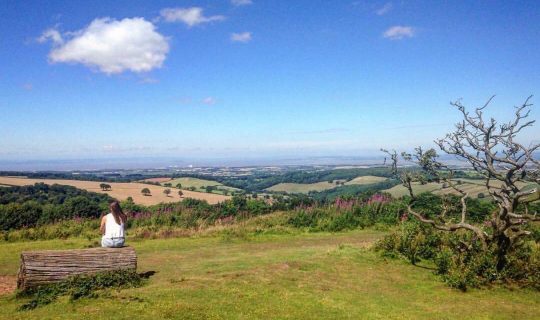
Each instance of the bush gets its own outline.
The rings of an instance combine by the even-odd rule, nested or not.
[[[464,291],[470,288],[482,287],[498,283],[502,284],[536,288],[540,290],[540,245],[532,241],[532,237],[524,242],[508,255],[508,262],[503,270],[497,271],[497,261],[495,252],[493,248],[483,249],[478,241],[473,240],[470,234],[465,232],[447,233],[439,231],[415,221],[409,221],[402,224],[398,230],[386,236],[375,244],[375,250],[380,252],[384,257],[402,257],[414,264],[424,259],[435,264],[437,274],[450,286]]]
[[[30,300],[19,307],[20,310],[31,310],[44,305],[49,304],[54,301],[60,296],[66,295],[70,295],[70,301],[74,301],[84,297],[97,297],[97,291],[109,288],[123,288],[140,287],[143,283],[142,277],[133,270],[120,270],[116,271],[104,272],[91,275],[76,275],[64,281],[52,284],[43,285],[36,288],[32,288],[22,291],[17,294],[17,298],[30,298]]]

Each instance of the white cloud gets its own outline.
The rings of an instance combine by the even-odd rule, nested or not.
[[[59,31],[53,28],[52,28],[45,30],[42,34],[37,40],[39,43],[43,43],[49,40],[51,40],[54,44],[58,45],[63,43],[63,39]]]
[[[231,3],[235,6],[242,6],[249,5],[253,4],[252,0],[231,0]]]
[[[225,17],[221,15],[217,15],[206,17],[203,13],[203,9],[199,7],[193,7],[189,8],[168,8],[160,10],[160,15],[164,18],[166,22],[180,22],[184,23],[190,27],[200,24],[215,21],[221,21],[225,19]]]
[[[409,26],[393,26],[388,29],[383,33],[383,37],[392,40],[400,40],[406,38],[410,38],[414,36],[416,32],[414,28]]]
[[[250,32],[244,32],[240,33],[232,33],[230,37],[231,41],[236,42],[241,42],[246,43],[252,40],[252,33]]]
[[[387,13],[393,9],[393,4],[391,2],[387,2],[381,7],[375,11],[376,14],[380,16],[381,16]]]
[[[212,97],[207,97],[202,100],[203,105],[204,104],[209,105],[214,105],[216,103],[216,99]]]
[[[71,38],[65,42],[59,43],[55,41],[55,46],[49,54],[49,61],[59,63],[80,63],[98,70],[107,74],[117,74],[125,71],[140,72],[146,72],[161,67],[169,50],[169,46],[166,38],[155,30],[155,26],[143,18],[127,18],[119,21],[108,18],[100,18],[93,20],[87,28],[78,31],[66,33]]]

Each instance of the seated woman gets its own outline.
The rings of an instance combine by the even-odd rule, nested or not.
[[[116,248],[124,246],[125,241],[124,228],[127,221],[127,216],[123,212],[118,202],[116,200],[110,204],[110,210],[111,212],[104,216],[101,221],[100,230],[102,234],[102,247]]]

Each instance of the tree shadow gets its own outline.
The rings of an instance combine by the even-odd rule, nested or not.
[[[139,273],[139,275],[141,278],[148,279],[152,276],[156,274],[158,272],[154,271],[147,271],[145,272]]]

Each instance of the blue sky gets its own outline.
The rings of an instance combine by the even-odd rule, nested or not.
[[[512,106],[523,102],[530,94],[540,95],[540,7],[536,2],[478,1],[299,1],[209,1],[1,1],[0,14],[0,160],[148,157],[218,158],[222,157],[355,156],[375,154],[380,147],[404,149],[426,144],[450,131],[460,115],[448,105],[450,101],[462,98],[465,105],[476,106],[497,94],[488,113],[503,119],[512,115]],[[540,126],[523,133],[522,140],[527,143],[540,137]],[[539,114],[537,105],[530,116],[536,120]]]

